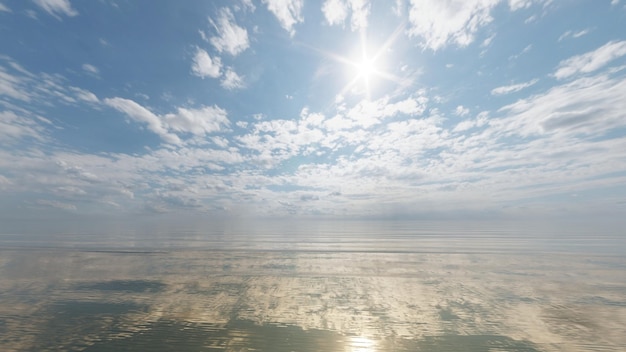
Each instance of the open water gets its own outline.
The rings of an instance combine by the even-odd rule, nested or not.
[[[416,222],[339,222],[273,223],[260,226],[219,226],[194,229],[24,234],[0,233],[0,351],[459,351],[626,351],[626,241],[623,235],[581,230],[498,228],[477,224],[455,228]]]

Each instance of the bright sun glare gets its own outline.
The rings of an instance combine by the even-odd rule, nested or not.
[[[381,56],[383,56],[402,30],[404,25],[400,25],[396,29],[381,46],[376,48],[373,55],[369,55],[367,50],[369,44],[364,31],[361,32],[360,45],[360,54],[358,58],[350,59],[336,54],[328,53],[328,56],[352,68],[352,75],[351,79],[344,87],[340,93],[342,96],[345,92],[353,90],[366,95],[369,100],[372,87],[375,78],[382,78],[391,81],[398,82],[402,81],[399,78],[388,72],[384,71],[381,67]]]
[[[372,59],[364,58],[362,61],[356,64],[357,72],[358,76],[364,79],[369,79],[371,75],[375,72],[375,64]]]

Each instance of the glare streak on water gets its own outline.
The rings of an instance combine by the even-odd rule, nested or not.
[[[273,225],[255,228],[217,227],[201,231],[185,230],[25,235],[0,233],[0,351],[82,350],[87,351],[161,350],[192,351],[588,351],[626,351],[626,265],[624,236],[570,231],[531,231],[518,228],[471,227],[451,228],[411,223],[369,223],[351,224],[313,224],[294,226]]]

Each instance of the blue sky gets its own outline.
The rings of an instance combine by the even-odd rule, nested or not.
[[[369,1],[365,0],[161,1],[0,0],[0,210],[3,221],[17,223],[38,220],[110,217],[285,217],[453,219],[527,217],[623,217],[626,205],[626,1],[476,0]]]

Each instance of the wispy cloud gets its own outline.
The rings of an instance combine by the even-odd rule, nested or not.
[[[80,100],[89,103],[99,103],[99,100],[97,96],[93,93],[87,90],[76,87],[70,87],[70,89],[74,92],[76,97]]]
[[[11,111],[2,111],[0,114],[0,145],[11,143],[15,143],[22,139],[27,137],[39,140],[43,140],[43,134],[45,130],[41,123],[29,116],[23,116]]]
[[[626,55],[626,41],[611,41],[595,50],[587,53],[575,56],[560,62],[554,75],[558,79],[563,79],[582,73],[589,73],[597,70],[618,58]]]
[[[303,4],[303,0],[263,0],[269,11],[273,13],[280,23],[283,28],[289,32],[291,36],[295,36],[295,31],[294,27],[296,24],[305,21],[302,14]]]
[[[78,15],[78,13],[72,6],[69,0],[34,0],[35,4],[36,4],[45,11],[56,18],[60,19],[60,15],[64,15],[70,17]]]
[[[208,39],[218,52],[225,52],[235,56],[242,52],[249,47],[249,42],[247,30],[237,25],[235,21],[234,16],[230,9],[226,8],[222,8],[219,12],[218,18],[215,21],[211,20],[210,21],[218,35]]]
[[[203,78],[209,77],[214,78],[218,78],[221,74],[221,61],[219,57],[212,58],[207,52],[197,47],[192,62],[192,73],[197,76]]]
[[[2,3],[0,3],[0,12],[11,12],[11,11],[7,6]]]
[[[538,79],[534,79],[532,80],[527,82],[505,86],[502,86],[492,89],[491,92],[492,95],[503,95],[512,93],[520,91],[531,86],[532,86],[538,82]]]
[[[558,41],[561,41],[565,39],[570,37],[573,38],[579,38],[589,33],[590,31],[590,29],[585,29],[577,32],[569,31],[564,32],[558,39]]]
[[[59,209],[66,210],[74,211],[78,209],[75,205],[58,201],[52,200],[40,199],[35,202],[39,205],[47,206]]]
[[[534,96],[529,99],[523,99],[500,109],[509,113],[513,116],[498,122],[509,133],[513,133],[525,136],[549,133],[588,135],[594,136],[601,135],[612,128],[624,123],[622,109],[626,108],[622,98],[626,91],[626,80],[612,79],[605,75],[600,75],[590,78],[580,78],[566,84],[552,88],[544,94]]]
[[[93,65],[85,63],[85,64],[82,65],[82,69],[86,72],[91,74],[98,77],[100,72],[98,68]]]
[[[138,122],[145,123],[148,127],[148,129],[161,137],[166,142],[176,144],[180,143],[180,139],[175,134],[168,132],[166,127],[159,117],[144,107],[131,100],[122,98],[114,97],[116,98],[108,98],[104,100],[105,104],[125,114],[132,119]]]

